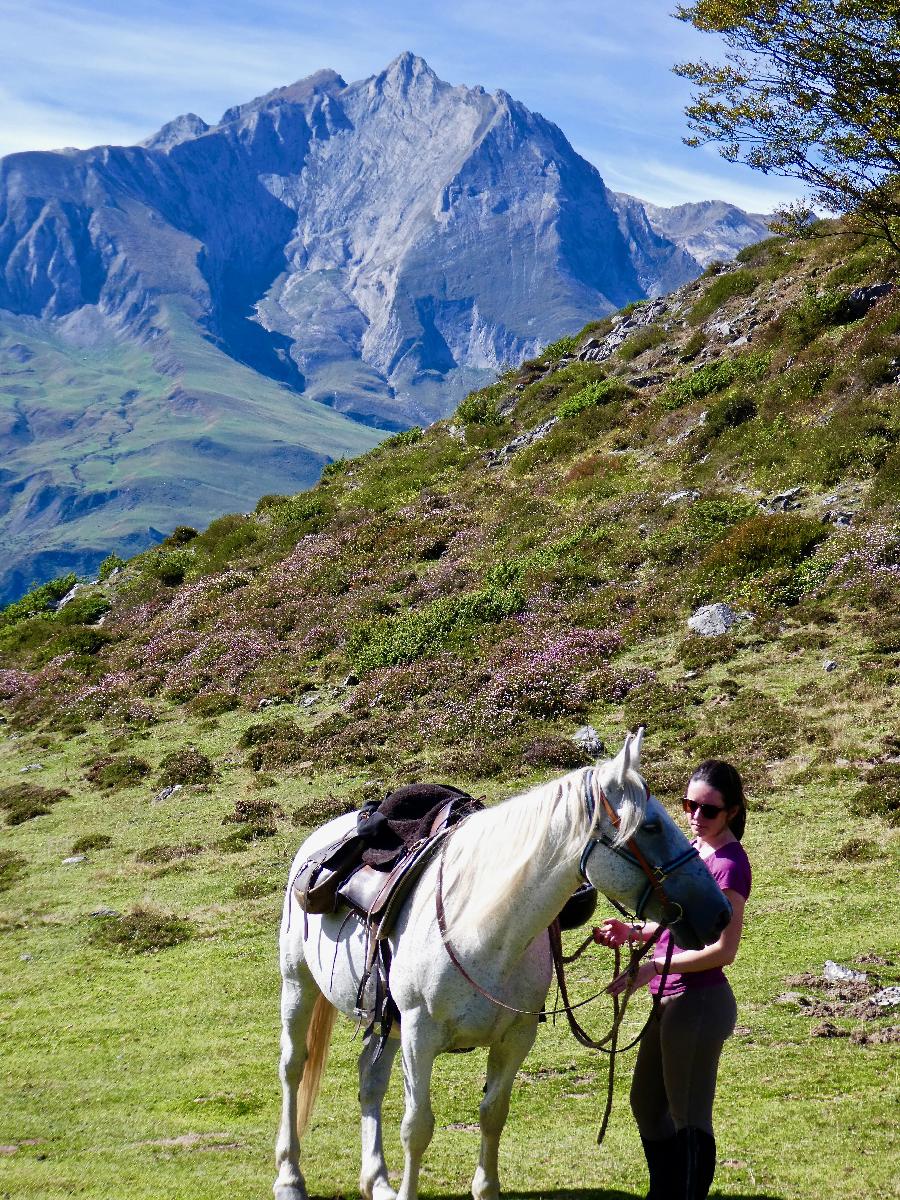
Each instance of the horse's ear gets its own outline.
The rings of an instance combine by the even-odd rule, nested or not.
[[[632,735],[629,731],[625,738],[622,749],[617,757],[617,782],[620,788],[624,788],[628,772],[631,765],[631,757]]]
[[[630,749],[631,765],[634,771],[639,774],[640,772],[640,754],[645,731],[645,727],[641,725],[634,736]]]

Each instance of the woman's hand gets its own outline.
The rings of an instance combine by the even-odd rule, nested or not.
[[[607,994],[616,995],[623,993],[631,994],[649,983],[657,974],[656,961],[651,958],[642,960],[632,979],[627,969],[614,978],[606,989]]]
[[[600,926],[593,929],[594,942],[612,948],[616,948],[633,941],[641,941],[639,932],[630,925],[618,919],[608,919]]]

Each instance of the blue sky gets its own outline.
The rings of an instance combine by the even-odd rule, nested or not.
[[[610,187],[665,205],[710,198],[727,199],[749,210],[766,211],[799,195],[797,184],[726,163],[712,147],[694,150],[682,145],[689,87],[670,72],[674,61],[716,55],[717,42],[672,19],[667,0],[396,0],[243,0],[143,0],[139,6],[108,0],[0,0],[0,155],[22,150],[137,142],[176,115],[192,110],[213,124],[226,108],[330,66],[350,81],[373,75],[405,48],[423,56],[439,76],[453,83],[501,88],[559,125],[577,150],[597,166]]]

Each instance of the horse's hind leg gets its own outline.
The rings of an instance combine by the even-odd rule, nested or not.
[[[389,1038],[377,1062],[372,1063],[377,1047],[377,1040],[372,1038],[362,1052],[359,1059],[359,1097],[361,1109],[361,1132],[362,1154],[360,1181],[360,1193],[364,1200],[393,1200],[396,1194],[389,1182],[382,1141],[382,1106],[394,1060],[399,1046],[399,1038]]]
[[[491,1045],[488,1058],[485,1093],[479,1109],[480,1124],[482,1134],[480,1158],[471,1189],[474,1200],[496,1200],[499,1196],[498,1152],[500,1137],[508,1115],[511,1092],[516,1074],[534,1042],[538,1023],[530,1019],[516,1022],[508,1028],[501,1039]]]
[[[304,962],[285,958],[282,969],[281,1016],[282,1021],[281,1052],[279,1072],[282,1085],[282,1114],[276,1146],[276,1164],[278,1173],[273,1189],[277,1200],[307,1200],[305,1184],[299,1165],[299,1135],[297,1126],[298,1090],[307,1058],[307,1034],[315,1004],[321,994]]]

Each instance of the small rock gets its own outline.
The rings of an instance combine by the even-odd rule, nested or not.
[[[67,857],[62,860],[62,865],[75,865],[80,864],[86,861],[86,855],[82,854],[80,855],[75,855]]]
[[[827,510],[822,517],[822,523],[829,524],[833,524],[838,527],[846,528],[851,526],[853,521],[853,514],[849,512],[841,510]]]
[[[837,669],[838,664],[835,660],[827,659],[823,661],[822,667],[825,672],[831,672]]]
[[[605,750],[605,745],[597,730],[593,726],[588,725],[579,727],[570,739],[580,748],[593,757],[599,757]]]
[[[682,500],[697,501],[700,497],[700,492],[693,489],[686,489],[668,495],[662,503],[666,506],[677,503]]]
[[[321,693],[317,691],[309,691],[299,701],[300,706],[305,707],[311,707],[317,703],[321,698]]]
[[[351,673],[346,676],[343,682],[342,686],[346,688],[358,685],[360,681],[359,677],[355,673]]]
[[[734,331],[732,326],[726,321],[710,322],[706,327],[708,332],[724,339],[731,337]]]
[[[743,335],[728,344],[728,348],[733,349],[742,347],[749,344],[750,339],[747,335]]]
[[[19,773],[24,773],[42,770],[44,769],[44,764],[40,763],[34,763],[23,766],[19,769]]]
[[[162,802],[166,800],[176,793],[183,789],[183,785],[179,784],[168,786],[162,789],[155,799],[155,802]]]
[[[20,961],[28,962],[33,960],[33,956],[28,953],[22,953],[19,957]]]
[[[891,985],[880,990],[870,997],[870,1002],[880,1007],[892,1007],[900,1004],[900,986],[896,985]]]
[[[861,982],[867,982],[867,976],[865,972],[856,971],[850,968],[841,965],[831,960],[826,960],[823,973],[825,980],[830,983]]]
[[[790,511],[800,507],[798,497],[803,494],[804,489],[798,485],[761,502],[762,507],[772,512],[781,511]]]
[[[688,627],[695,633],[703,637],[719,636],[727,632],[734,625],[745,620],[752,619],[752,614],[746,613],[739,613],[729,604],[722,601],[708,605],[702,606],[696,610],[688,620]]]
[[[101,907],[94,910],[89,915],[94,918],[117,918],[121,915],[119,911],[109,907]]]
[[[275,700],[271,698],[263,698],[256,704],[256,711],[261,711],[276,704]]]
[[[58,602],[56,606],[56,611],[58,611],[64,607],[75,598],[76,594],[86,585],[77,582]]]

